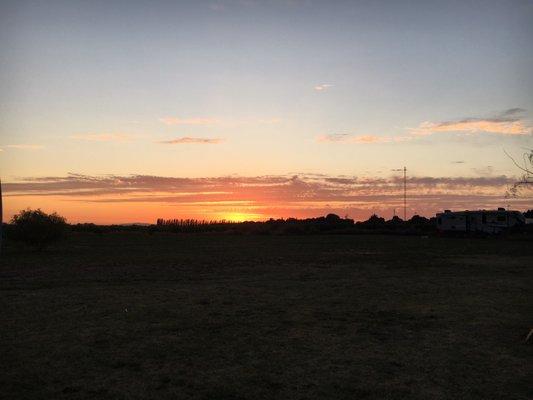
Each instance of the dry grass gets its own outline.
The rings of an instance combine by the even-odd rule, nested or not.
[[[1,397],[16,399],[143,399],[147,398],[236,399],[326,399],[391,398],[448,399],[531,398],[529,373],[533,346],[523,343],[533,321],[532,306],[533,247],[530,242],[512,240],[361,236],[305,236],[145,235],[126,233],[100,235],[80,234],[59,247],[40,254],[12,248],[2,255],[0,270],[1,308]]]

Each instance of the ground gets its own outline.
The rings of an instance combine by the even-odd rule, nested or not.
[[[366,235],[260,236],[149,234],[136,233],[76,234],[63,243],[40,253],[7,244],[0,262],[0,397],[14,399],[366,399],[532,399],[530,383],[533,345],[523,342],[533,324],[533,245],[525,239],[411,237]]]

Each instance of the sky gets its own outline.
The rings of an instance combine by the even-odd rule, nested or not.
[[[443,209],[476,209],[503,206],[522,210],[533,207],[531,195],[509,198],[504,195],[520,173],[505,152],[518,160],[533,144],[533,1],[262,1],[240,0],[210,1],[0,1],[0,176],[4,185],[4,221],[27,206],[65,215],[70,222],[122,223],[153,222],[158,218],[185,218],[237,220],[318,216],[331,212],[361,220],[375,213],[387,217],[402,215],[402,167],[407,167],[408,217],[416,214],[430,216]]]

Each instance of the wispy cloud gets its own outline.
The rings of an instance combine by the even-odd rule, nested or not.
[[[525,110],[521,108],[512,108],[502,112],[495,116],[488,118],[476,118],[472,117],[459,120],[454,120],[439,122],[431,122],[427,121],[422,123],[416,128],[409,129],[407,133],[401,136],[361,135],[344,133],[328,134],[317,137],[318,142],[344,143],[367,144],[392,143],[406,142],[423,143],[422,137],[432,135],[436,133],[456,133],[455,140],[464,140],[468,137],[480,133],[489,133],[495,135],[519,136],[529,135],[533,135],[533,127],[528,125],[524,121],[523,114]]]
[[[187,118],[169,117],[159,118],[159,121],[167,125],[213,125],[221,122],[217,119],[213,118],[202,117],[194,118]]]
[[[130,134],[120,133],[87,133],[85,134],[75,134],[70,136],[71,139],[87,141],[108,142],[125,142],[133,140],[135,136]]]
[[[24,177],[15,182],[6,183],[6,193],[31,194],[53,194],[76,195],[113,194],[147,192],[161,193],[162,192],[187,194],[208,192],[217,194],[232,192],[238,196],[252,194],[266,197],[277,198],[282,192],[284,200],[321,199],[330,201],[337,200],[355,199],[358,195],[371,193],[378,194],[402,189],[403,177],[395,175],[388,177],[366,177],[307,174],[291,175],[271,175],[246,177],[232,176],[197,178],[165,177],[141,175],[131,175],[121,176],[117,175],[95,176],[79,174],[70,174],[66,176],[36,177]],[[472,188],[487,188],[500,187],[515,181],[513,177],[491,175],[490,176],[456,177],[420,177],[415,176],[408,178],[408,184],[411,188],[440,189],[445,188],[470,194]]]
[[[315,91],[319,91],[320,92],[325,91],[332,87],[334,85],[330,84],[318,84],[320,85],[316,85],[314,88]]]
[[[386,143],[399,142],[405,141],[411,139],[408,137],[399,136],[397,137],[392,137],[372,135],[363,135],[341,134],[328,134],[317,137],[317,142],[347,143],[368,144]]]
[[[156,143],[171,145],[182,144],[218,144],[224,141],[220,138],[209,138],[189,137],[182,137],[169,140],[164,140]]]
[[[502,112],[494,117],[484,118],[471,117],[458,120],[453,120],[438,122],[433,122],[427,121],[420,124],[417,128],[411,129],[412,135],[430,135],[434,133],[445,132],[478,133],[482,132],[495,134],[508,135],[525,135],[533,133],[533,127],[525,125],[522,115],[526,110],[519,108],[512,108]]]
[[[55,196],[64,201],[100,203],[141,203],[158,205],[173,204],[177,216],[185,216],[200,212],[204,215],[233,207],[267,216],[311,216],[331,212],[363,218],[374,212],[392,213],[392,209],[402,206],[403,177],[398,174],[385,178],[309,174],[244,177],[232,176],[197,178],[164,177],[140,175],[119,176],[115,175],[95,176],[72,174],[67,176],[34,178],[28,177],[4,184],[5,197],[21,197]],[[409,209],[424,215],[431,215],[444,208],[459,209],[493,208],[502,205],[506,188],[515,181],[513,177],[492,175],[488,176],[445,177],[412,176],[407,179]],[[527,199],[514,202],[517,206],[524,208],[528,206]]]
[[[44,146],[43,145],[33,144],[9,144],[2,147],[8,148],[24,150],[36,150],[44,148]],[[4,151],[2,150],[0,149],[0,151]]]

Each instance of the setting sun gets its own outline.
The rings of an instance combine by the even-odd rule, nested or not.
[[[234,212],[229,212],[231,213],[223,214],[221,219],[226,221],[233,222],[255,221],[259,220],[264,219],[264,216],[259,214],[248,213]]]

